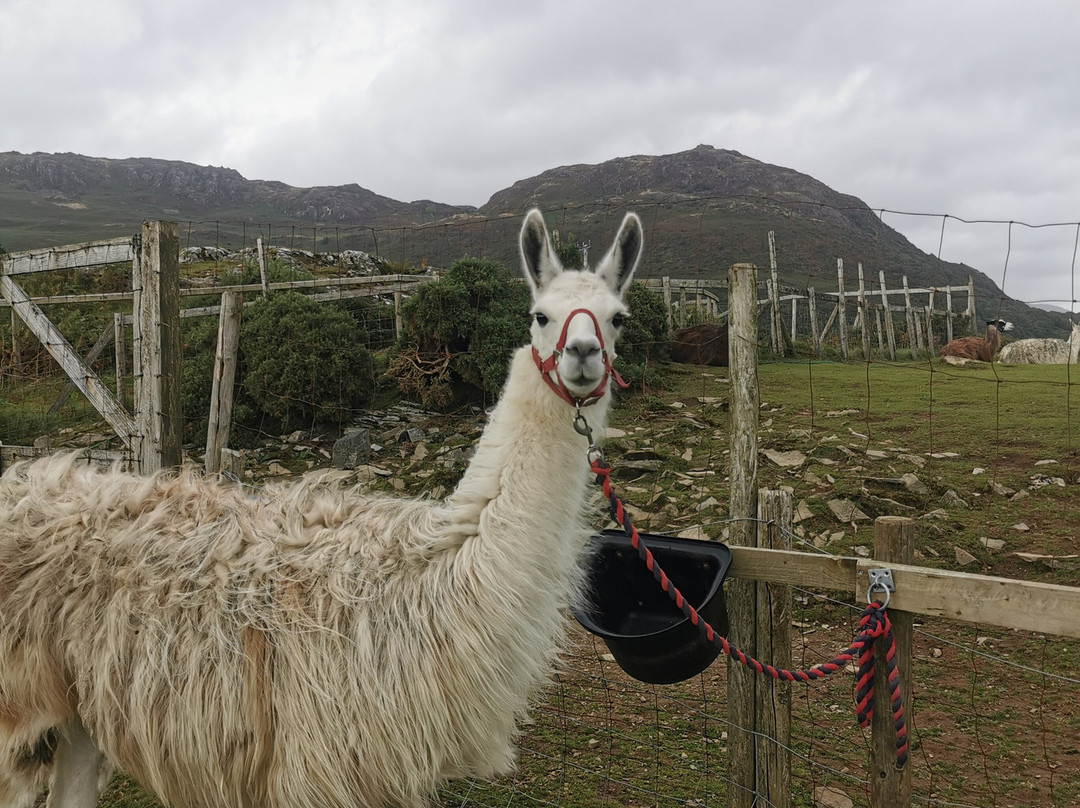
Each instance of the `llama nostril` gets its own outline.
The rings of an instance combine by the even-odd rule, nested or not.
[[[581,360],[587,359],[589,357],[600,352],[601,349],[598,341],[593,340],[589,341],[575,341],[566,345],[565,352]]]

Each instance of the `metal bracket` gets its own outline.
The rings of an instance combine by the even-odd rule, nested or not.
[[[895,592],[895,586],[892,575],[891,569],[885,568],[875,568],[867,570],[868,579],[867,596],[867,603],[872,602],[872,597],[875,592],[882,592],[885,596],[883,607],[887,606],[890,599],[891,593]]]

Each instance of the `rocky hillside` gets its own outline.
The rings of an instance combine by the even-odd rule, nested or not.
[[[557,167],[498,191],[479,209],[427,201],[399,202],[356,185],[296,189],[281,182],[247,180],[235,170],[153,159],[106,160],[71,154],[0,154],[0,243],[10,251],[106,238],[135,231],[142,219],[163,218],[180,221],[185,244],[250,246],[255,232],[283,244],[321,251],[360,250],[403,264],[444,266],[464,255],[488,256],[516,266],[516,240],[522,211],[540,205],[563,235],[582,243],[606,245],[626,208],[636,209],[645,220],[648,249],[642,276],[722,277],[732,263],[749,261],[769,267],[767,232],[775,232],[781,283],[798,288],[836,289],[836,258],[843,258],[851,278],[860,262],[873,283],[882,269],[892,284],[906,274],[912,286],[963,285],[974,274],[980,313],[999,314],[1018,323],[1026,336],[1056,335],[1067,329],[1064,314],[1037,310],[1005,298],[989,278],[969,266],[943,262],[917,249],[858,199],[838,192],[809,176],[736,153],[703,145],[674,155],[621,157],[598,164]]]
[[[451,216],[463,208],[431,202],[398,202],[356,185],[315,188],[298,188],[271,181],[244,178],[238,171],[175,161],[146,159],[110,160],[84,157],[79,154],[21,154],[11,151],[0,153],[0,184],[6,197],[21,193],[45,212],[64,214],[73,218],[96,207],[136,211],[142,216],[180,216],[204,218],[265,218],[323,224],[364,223],[383,217],[405,215]]]

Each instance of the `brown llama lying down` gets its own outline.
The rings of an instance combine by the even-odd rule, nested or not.
[[[672,361],[688,364],[709,365],[727,367],[729,363],[728,336],[728,329],[727,325],[701,324],[682,328],[675,332],[670,355]]]
[[[939,350],[939,355],[949,362],[951,358],[965,361],[970,360],[975,360],[992,363],[1001,345],[1001,334],[1006,331],[1012,330],[1013,326],[1011,322],[996,319],[987,322],[987,327],[985,337],[967,337],[955,339],[949,342]]]
[[[582,595],[581,558],[590,530],[588,443],[575,429],[577,407],[595,430],[606,426],[615,342],[628,311],[623,299],[642,250],[642,225],[629,213],[597,271],[563,270],[539,211],[531,210],[519,235],[522,264],[533,296],[531,342],[514,353],[506,383],[464,476],[447,500],[394,498],[305,481],[266,488],[254,495],[230,482],[181,470],[147,477],[89,467],[69,455],[14,465],[0,477],[0,808],[29,808],[47,784],[49,808],[93,808],[112,766],[120,768],[176,808],[421,808],[447,778],[496,775],[513,769],[519,725],[550,675],[565,637],[566,606]]]

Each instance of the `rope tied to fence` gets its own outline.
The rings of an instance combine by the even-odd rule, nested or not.
[[[851,661],[857,659],[855,705],[856,716],[860,727],[866,730],[873,717],[873,682],[875,670],[875,642],[881,641],[885,650],[886,679],[889,690],[895,736],[896,768],[900,769],[906,764],[908,756],[907,732],[901,695],[895,636],[884,604],[870,601],[861,615],[858,626],[859,632],[849,647],[831,660],[806,669],[791,671],[763,663],[734,647],[707,622],[672,583],[639,536],[636,528],[618,496],[613,491],[610,478],[612,468],[592,442],[591,431],[587,434],[576,419],[574,428],[590,439],[589,466],[609,503],[609,515],[624,531],[634,549],[665,593],[707,640],[717,646],[727,657],[760,674],[766,674],[777,680],[808,683],[845,669]]]

